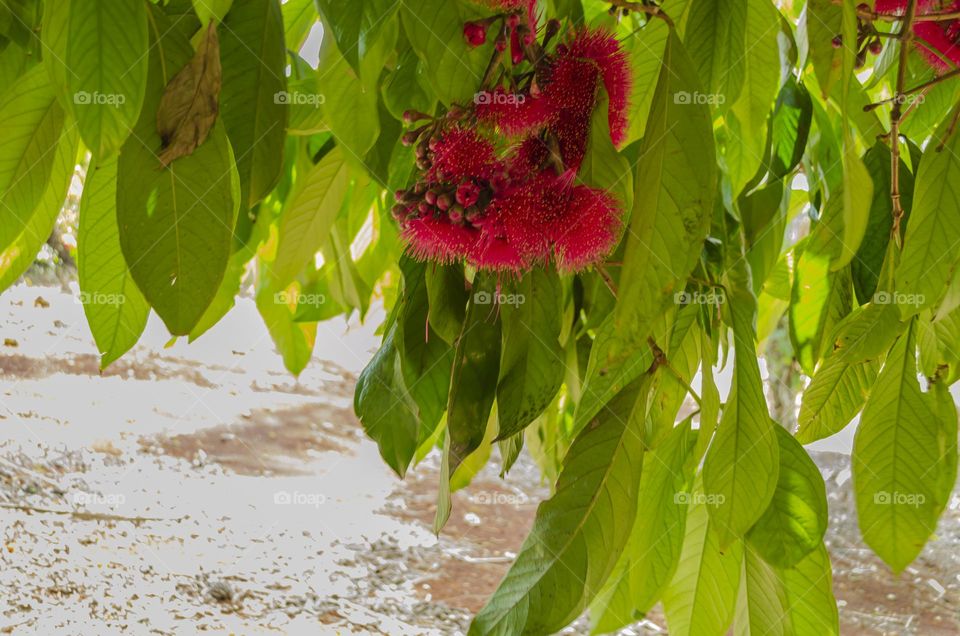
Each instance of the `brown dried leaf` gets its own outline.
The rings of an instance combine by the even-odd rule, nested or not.
[[[163,167],[168,167],[176,158],[192,154],[207,138],[216,120],[219,109],[219,98],[222,80],[219,43],[215,21],[211,21],[194,57],[166,86],[157,113],[157,129],[162,141],[162,150],[158,157]]]

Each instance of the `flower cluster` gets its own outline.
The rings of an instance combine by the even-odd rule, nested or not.
[[[578,271],[598,262],[615,246],[621,230],[623,212],[620,202],[606,191],[577,184],[577,176],[585,155],[590,127],[601,85],[609,96],[609,124],[612,141],[618,145],[626,138],[630,72],[627,60],[616,39],[602,31],[581,30],[571,34],[548,55],[543,49],[549,38],[522,46],[532,69],[522,74],[526,81],[493,86],[469,108],[455,106],[443,117],[434,119],[419,113],[407,113],[407,122],[429,119],[427,124],[406,134],[404,143],[415,144],[420,178],[412,188],[397,192],[393,211],[413,256],[443,263],[464,260],[481,270],[518,273],[551,261],[562,271]],[[506,0],[497,6],[525,7],[527,2]],[[504,18],[505,30],[528,32],[511,26],[510,16]]]
[[[930,65],[939,72],[944,72],[954,65],[960,65],[960,20],[926,20],[915,22],[912,28],[918,40],[919,48]],[[916,11],[919,16],[941,13],[960,11],[960,0],[919,0]],[[897,16],[904,15],[909,0],[876,0],[875,11],[882,14]]]

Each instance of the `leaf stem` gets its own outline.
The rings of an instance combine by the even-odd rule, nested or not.
[[[955,68],[948,72],[916,86],[905,90],[902,93],[904,96],[926,91],[928,89],[946,80],[960,75],[960,68]],[[871,111],[882,105],[895,102],[898,98],[895,96],[863,106],[863,111]]]
[[[900,226],[904,212],[901,203],[900,180],[900,146],[899,139],[902,114],[902,107],[906,93],[904,91],[909,51],[913,37],[912,28],[916,13],[917,0],[908,0],[906,11],[900,32],[900,47],[895,92],[890,116],[891,124],[890,134],[891,146],[891,178],[890,191],[892,206],[891,212],[893,219],[891,235],[898,249],[902,248],[900,234]]]

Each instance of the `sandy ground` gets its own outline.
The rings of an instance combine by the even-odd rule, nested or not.
[[[0,540],[0,634],[177,634],[201,632],[232,634],[457,634],[496,586],[530,527],[537,502],[547,494],[530,462],[524,458],[503,482],[495,459],[470,488],[455,495],[453,518],[439,540],[430,533],[437,477],[437,457],[429,457],[406,482],[399,482],[385,467],[357,423],[351,408],[354,381],[376,342],[375,317],[364,327],[335,321],[321,327],[315,360],[297,381],[285,373],[251,302],[242,301],[224,322],[194,344],[170,343],[161,325],[154,318],[138,348],[101,375],[80,305],[60,289],[19,286],[0,296]],[[819,453],[816,457],[828,481],[832,520],[828,541],[834,561],[844,634],[960,634],[960,500],[954,499],[936,539],[909,570],[897,579],[859,542],[850,494],[848,459],[841,453]],[[625,634],[663,633],[662,616],[657,612]],[[582,634],[584,622],[568,631]]]

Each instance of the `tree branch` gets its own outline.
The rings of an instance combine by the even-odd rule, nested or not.
[[[901,249],[900,226],[904,212],[901,204],[900,181],[900,146],[899,139],[902,114],[902,107],[905,100],[905,80],[908,62],[908,56],[913,37],[912,28],[916,14],[916,8],[917,0],[908,0],[907,6],[901,29],[899,58],[894,98],[890,116],[891,122],[891,180],[890,191],[892,206],[891,212],[893,219],[891,235],[897,247]]]
[[[664,20],[671,28],[675,27],[675,23],[659,6],[643,4],[627,0],[608,0],[611,5],[615,7],[649,15]]]

